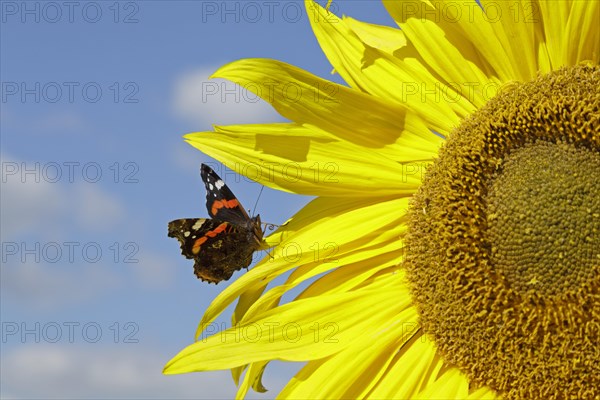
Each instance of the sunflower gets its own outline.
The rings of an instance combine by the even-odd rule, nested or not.
[[[233,169],[275,189],[317,197],[267,239],[273,253],[223,291],[208,308],[199,326],[196,337],[237,298],[231,328],[189,345],[165,366],[166,374],[231,368],[241,399],[251,388],[263,392],[262,375],[271,359],[306,363],[279,395],[283,398],[332,398],[555,399],[600,397],[600,96],[600,4],[597,0],[433,1],[383,1],[400,30],[337,17],[308,0],[306,7],[315,35],[334,68],[349,86],[335,84],[280,61],[250,58],[225,65],[214,75],[237,82],[268,101],[289,123],[228,126],[186,136],[189,143]],[[291,301],[283,297],[304,287]]]

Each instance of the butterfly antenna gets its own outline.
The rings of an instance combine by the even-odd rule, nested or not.
[[[270,258],[274,260],[274,258],[270,251],[269,250],[265,250],[265,251]]]
[[[253,209],[252,214],[253,218],[255,216],[255,212],[257,208],[258,203],[264,189],[264,186],[261,186],[261,189],[258,196]]]
[[[255,212],[257,208],[258,203],[264,189],[264,185],[263,184],[260,191],[256,201],[254,205],[254,209],[251,213],[253,218],[255,216]],[[264,226],[264,231],[268,230],[271,231],[275,229],[277,227],[279,227],[279,225],[268,223],[263,222],[261,225]],[[266,253],[272,258],[273,258],[270,253]]]

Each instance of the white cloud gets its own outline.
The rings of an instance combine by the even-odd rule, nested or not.
[[[125,205],[118,197],[105,190],[100,183],[77,182],[73,183],[63,182],[52,183],[42,178],[37,181],[33,175],[22,176],[18,174],[3,174],[0,195],[0,226],[2,245],[2,265],[0,286],[3,300],[34,310],[55,310],[75,305],[86,304],[103,296],[130,281],[134,286],[149,290],[170,288],[174,282],[175,274],[171,259],[167,259],[138,242],[113,242],[105,238],[127,219]],[[23,162],[2,154],[1,163],[10,163],[12,167],[23,168]],[[117,262],[125,266],[127,274],[115,267]],[[35,163],[25,162],[26,167],[30,170]]]
[[[153,289],[155,288],[162,289],[170,287],[174,282],[175,275],[173,258],[167,258],[153,252],[145,251],[139,255],[137,263],[128,264],[135,275],[135,282],[141,286],[148,289]]]
[[[40,117],[31,122],[31,131],[38,133],[47,133],[48,131],[60,133],[76,133],[80,135],[89,129],[88,125],[80,115],[68,110],[62,110]]]
[[[62,215],[66,210],[65,204],[66,196],[58,189],[56,185],[42,180],[36,182],[31,178],[22,183],[18,176],[10,176],[6,181],[1,183],[0,200],[1,204],[0,211],[0,228],[2,232],[3,240],[34,231],[38,233],[42,230],[47,230],[49,226],[54,226],[51,222],[56,216]],[[2,157],[3,166],[9,161],[6,157]]]
[[[59,265],[45,262],[35,263],[30,255],[31,261],[23,263],[18,256],[12,256],[2,255],[9,261],[2,265],[0,288],[2,292],[2,300],[10,304],[17,304],[21,307],[41,311],[51,311],[73,307],[79,307],[86,303],[103,295],[122,284],[121,278],[105,265],[80,262],[70,264],[64,260]]]
[[[99,183],[77,182],[68,184],[68,178],[64,177],[63,181],[53,182],[55,175],[48,179],[44,174],[44,165],[38,163],[17,161],[3,153],[0,158],[2,165],[2,179],[0,195],[0,226],[3,241],[14,239],[26,234],[33,233],[39,238],[55,239],[61,236],[64,230],[75,227],[91,232],[103,232],[119,223],[125,213],[125,206],[116,196],[104,190]],[[37,170],[37,175],[32,173],[21,175],[24,169],[32,171]]]
[[[2,382],[0,395],[3,399],[7,397],[32,399],[39,398],[75,398],[79,399],[118,398],[223,399],[235,398],[236,389],[229,371],[219,371],[180,375],[164,376],[161,371],[164,365],[172,355],[161,354],[153,347],[136,344],[117,343],[110,347],[100,344],[80,345],[76,343],[70,345],[52,344],[27,344],[3,353],[1,368]],[[270,399],[282,388],[281,380],[278,388],[270,387],[270,391],[264,394],[250,392],[248,397]]]
[[[209,79],[209,77],[217,68],[208,68],[188,72],[182,75],[176,80],[174,90],[173,109],[176,115],[186,120],[199,125],[198,129],[204,129],[213,124],[222,125],[244,123],[264,123],[281,121],[281,117],[273,110],[271,106],[254,94],[229,81],[221,79]]]
[[[96,242],[93,238],[105,233],[119,224],[125,213],[125,207],[119,199],[106,191],[98,183],[75,183],[51,182],[42,178],[38,179],[32,174],[23,177],[19,174],[3,174],[0,195],[0,224],[2,251],[1,289],[3,301],[36,310],[54,310],[72,305],[80,305],[98,298],[123,283],[123,277],[116,274],[113,262],[114,255],[111,251],[111,244],[104,241]],[[1,156],[4,169],[7,162],[11,167],[34,169],[35,163],[17,161],[6,155]],[[162,271],[157,278],[167,281]],[[85,240],[80,240],[82,234],[87,235]]]
[[[200,166],[203,156],[198,150],[192,147],[186,143],[181,141],[174,144],[170,153],[170,156],[176,166],[185,171],[196,171],[199,176]]]
[[[36,243],[14,242],[3,242],[3,259],[1,272],[0,287],[2,301],[9,307],[17,307],[35,312],[51,312],[83,307],[120,290],[142,289],[149,290],[170,290],[175,283],[176,271],[172,258],[168,259],[153,251],[145,251],[141,248],[120,247],[120,260],[125,259],[125,254],[131,262],[120,265],[113,264],[114,248],[110,243],[89,242],[72,245],[73,263],[69,259],[69,247],[62,242],[40,243],[36,254],[28,253],[23,261],[23,246],[32,250]],[[102,251],[101,259],[97,262],[85,261],[83,248],[88,245],[94,245]],[[43,257],[54,257],[57,248],[63,254],[58,262],[53,263]],[[90,247],[89,254],[94,258],[97,254],[94,247]],[[50,256],[46,256],[42,246],[48,246]]]
[[[0,122],[2,127],[6,128],[7,125],[13,123],[15,119],[15,115],[13,111],[9,108],[8,104],[4,103],[2,107],[0,107]]]
[[[75,112],[71,109],[54,109],[50,112],[40,112],[34,119],[28,114],[18,113],[3,106],[0,115],[3,129],[16,129],[33,134],[51,134],[55,135],[70,134],[76,134],[80,137],[85,134],[88,134],[93,127],[87,122],[81,114]]]
[[[125,207],[115,196],[104,191],[96,184],[82,184],[75,187],[74,196],[76,200],[77,218],[78,223],[88,230],[93,231],[104,231],[116,225],[125,216]]]

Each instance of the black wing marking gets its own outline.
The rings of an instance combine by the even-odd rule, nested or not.
[[[253,243],[245,246],[251,233],[246,228],[210,219],[189,219],[172,220],[168,225],[168,236],[178,239],[182,253],[186,258],[194,260],[194,273],[200,280],[216,283],[230,278],[235,271],[248,267],[252,261],[252,256],[259,246]],[[220,230],[220,234],[209,234]]]
[[[250,218],[233,193],[224,182],[208,165],[201,164],[201,176],[207,190],[206,201],[207,211],[212,218],[223,221],[227,221],[240,226],[248,226]]]

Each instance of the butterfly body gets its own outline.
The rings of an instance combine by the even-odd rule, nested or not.
[[[207,219],[190,218],[178,219],[168,223],[168,236],[178,239],[182,253],[186,258],[195,260],[194,273],[201,280],[216,283],[230,278],[234,272],[250,265],[253,253],[261,247],[264,233],[261,226],[260,216],[250,217],[227,186],[211,168],[206,165],[202,164],[201,175],[207,191],[206,202],[207,209],[211,218]]]

